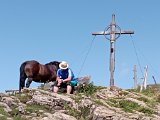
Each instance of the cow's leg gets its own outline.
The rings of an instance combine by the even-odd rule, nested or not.
[[[27,82],[26,83],[26,87],[29,88],[29,87],[32,82],[32,78],[28,78]]]

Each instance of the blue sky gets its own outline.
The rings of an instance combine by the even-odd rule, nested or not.
[[[116,60],[115,81],[115,85],[125,89],[133,87],[133,69],[134,65],[137,65],[137,75],[139,83],[143,76],[144,68],[148,64],[148,83],[153,83],[152,75],[154,75],[158,83],[160,79],[159,70],[160,72],[160,56],[158,53],[160,50],[159,32],[160,24],[160,16],[158,13],[160,10],[159,6],[160,2],[159,0],[137,0],[131,1],[125,0],[121,1],[113,0],[102,0],[98,1],[94,0],[83,0],[79,1],[71,0],[66,1],[64,0],[13,0],[1,0],[0,3],[0,68],[0,91],[2,92],[9,89],[18,89],[19,83],[19,68],[22,62],[33,59],[43,64],[56,60],[60,61],[64,60],[67,61],[74,72],[76,76],[80,76],[90,75],[94,85],[109,86],[110,73],[109,72],[109,41],[103,36],[96,36],[92,44],[93,37],[91,33],[93,32],[102,31],[111,23],[111,19],[113,12],[116,16],[116,24],[120,26],[122,30],[134,30],[135,34],[130,37],[130,35],[122,35],[116,42]],[[31,87],[33,88],[41,85],[37,83],[32,83]],[[133,40],[136,50],[136,52],[133,45]],[[137,52],[139,64],[137,59],[136,53]],[[82,67],[82,71],[80,72],[81,67]]]

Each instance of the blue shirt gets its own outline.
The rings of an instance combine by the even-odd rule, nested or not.
[[[60,79],[64,79],[63,80],[68,78],[69,77],[73,78],[70,80],[72,81],[76,81],[77,83],[77,81],[72,70],[69,68],[65,70],[59,69],[58,68],[57,75]]]

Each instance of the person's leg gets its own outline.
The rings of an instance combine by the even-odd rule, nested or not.
[[[69,85],[67,85],[67,94],[70,94],[72,89],[73,88]]]
[[[54,86],[53,90],[56,94],[58,92],[59,88],[56,86]]]
[[[70,81],[71,89],[71,94],[73,94],[75,89],[74,88],[77,84],[77,82],[75,81]]]

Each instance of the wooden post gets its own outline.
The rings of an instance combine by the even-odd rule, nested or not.
[[[5,90],[6,93],[13,94],[19,93],[19,90]]]
[[[157,85],[157,84],[156,80],[154,76],[152,76],[152,77],[154,81],[155,85]]]
[[[144,89],[148,88],[147,87],[148,74],[148,66],[147,64],[145,68],[144,79]]]
[[[110,25],[103,31],[97,32],[92,33],[92,35],[105,35],[105,36],[107,40],[108,39],[110,42],[110,68],[109,66],[110,74],[110,86],[114,86],[114,79],[115,63],[115,42],[117,38],[118,40],[118,37],[122,34],[134,34],[134,31],[121,31],[120,27],[117,25],[116,26],[115,20],[115,16],[113,13],[112,17],[112,21]],[[107,38],[106,36],[109,35],[110,35],[110,38]],[[120,31],[115,30],[117,29]]]
[[[145,68],[143,80],[141,85],[140,92],[144,89],[148,88],[147,87],[148,74],[148,67],[147,64]]]
[[[136,65],[134,65],[134,71],[133,69],[134,73],[134,79],[133,77],[134,81],[134,89],[137,89],[137,76],[136,72],[137,74]]]

